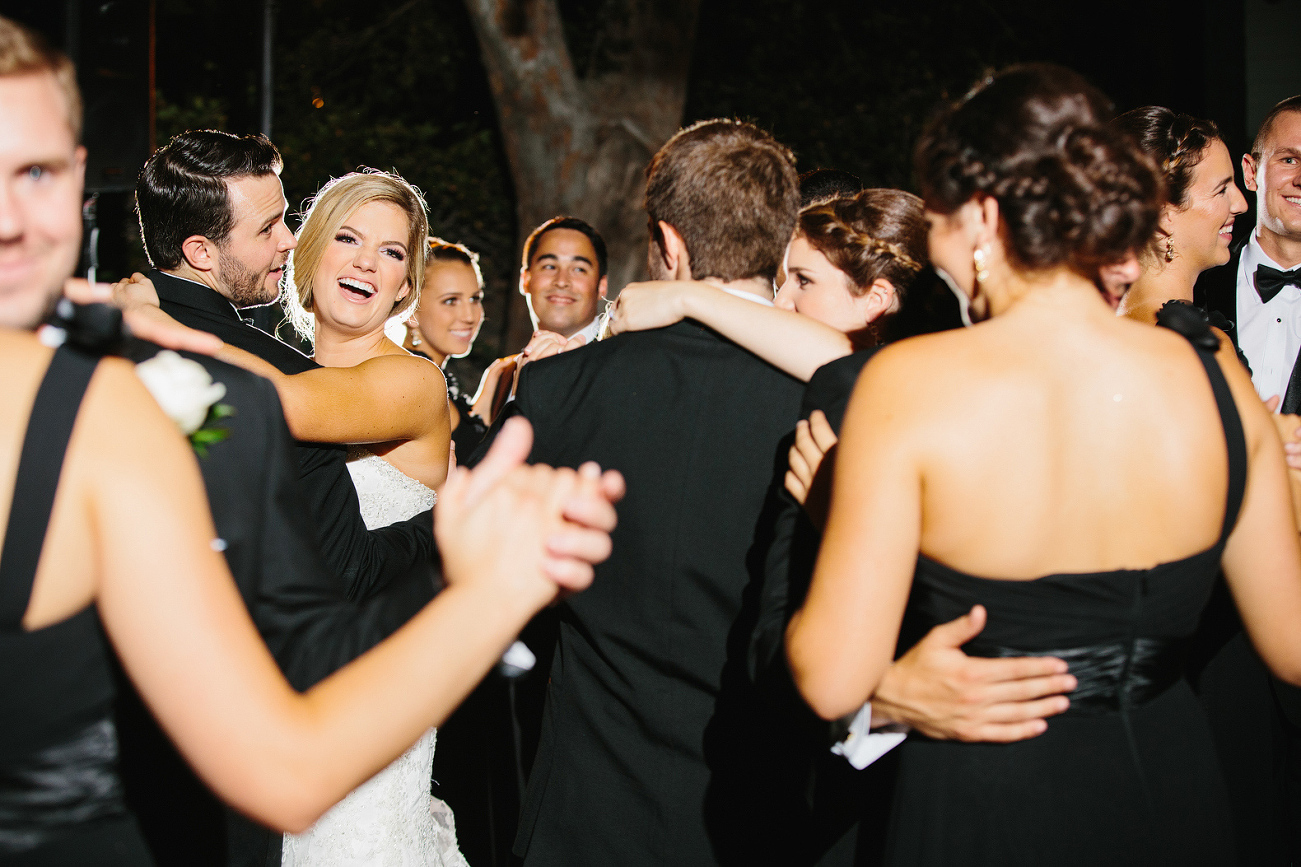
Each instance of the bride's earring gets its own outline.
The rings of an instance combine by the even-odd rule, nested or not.
[[[409,338],[411,347],[419,347],[422,343],[420,332],[418,326],[414,320],[408,320],[405,324],[408,330]]]
[[[1176,255],[1173,246],[1171,236],[1167,235],[1165,241],[1165,246],[1164,257],[1166,262],[1168,263],[1173,261]]]

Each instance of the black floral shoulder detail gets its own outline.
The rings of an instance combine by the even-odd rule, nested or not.
[[[121,354],[129,338],[129,332],[124,324],[121,311],[112,305],[98,303],[81,305],[64,298],[59,300],[47,323],[60,333],[63,341],[87,353],[95,355]]]
[[[1200,350],[1216,353],[1220,347],[1220,339],[1211,331],[1212,321],[1205,311],[1188,302],[1179,300],[1169,300],[1161,307],[1156,316],[1157,324],[1181,334]]]

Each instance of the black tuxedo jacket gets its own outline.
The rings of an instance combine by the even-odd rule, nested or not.
[[[431,513],[427,511],[393,526],[368,532],[360,513],[357,495],[346,467],[346,447],[334,444],[298,443],[297,453],[301,483],[326,563],[343,581],[351,600],[359,601],[395,582],[405,583],[423,578],[432,587],[436,549],[433,541]],[[215,334],[225,342],[258,356],[290,375],[317,367],[316,363],[298,351],[242,320],[236,308],[225,298],[207,287],[154,270],[148,273],[157,290],[163,310],[184,325]]]
[[[515,849],[528,865],[680,865],[771,862],[783,855],[768,842],[789,823],[768,772],[767,726],[753,701],[744,668],[765,549],[772,532],[767,507],[804,386],[700,325],[685,322],[657,331],[627,334],[529,365],[523,371],[516,399],[501,415],[523,415],[533,424],[535,439],[530,461],[572,467],[590,459],[623,472],[628,483],[610,560],[597,568],[594,586],[563,604],[538,754],[530,778]]]
[[[288,680],[298,690],[311,686],[378,643],[404,623],[429,595],[428,583],[398,583],[358,604],[348,600],[341,580],[323,558],[314,518],[302,494],[297,456],[273,386],[267,380],[207,357],[186,353],[227,388],[222,401],[236,411],[220,423],[229,433],[198,459],[218,534],[226,544],[225,557],[250,615]],[[279,865],[281,836],[223,808],[192,772],[157,726],[125,678],[116,713],[122,750],[122,770],[129,800],[159,865]],[[153,355],[158,347],[136,342],[126,353],[137,362]]]
[[[1228,263],[1205,271],[1199,277],[1194,290],[1194,302],[1208,311],[1221,313],[1234,327],[1227,331],[1239,350],[1239,356],[1243,357],[1238,343],[1236,302],[1237,296],[1237,277],[1242,252],[1250,239],[1249,235],[1234,242],[1231,248],[1231,257]],[[1289,383],[1280,406],[1280,412],[1294,414],[1301,412],[1301,354],[1293,362]]]

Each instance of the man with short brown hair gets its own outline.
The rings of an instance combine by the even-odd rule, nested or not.
[[[516,850],[527,865],[783,863],[790,814],[781,800],[799,796],[798,786],[783,787],[769,767],[775,751],[770,720],[761,714],[745,674],[746,650],[768,527],[764,508],[798,410],[803,385],[695,322],[684,321],[663,329],[619,335],[588,347],[531,363],[522,370],[517,397],[502,415],[522,414],[535,425],[534,461],[574,466],[595,457],[624,471],[631,494],[621,512],[613,554],[590,592],[563,605],[539,748],[524,805]],[[651,273],[680,278],[698,277],[757,303],[771,303],[773,275],[795,223],[799,189],[791,153],[752,125],[713,120],[682,131],[665,145],[648,168]]]

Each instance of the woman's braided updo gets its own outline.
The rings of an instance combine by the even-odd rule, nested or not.
[[[1165,200],[1175,207],[1184,207],[1195,169],[1212,143],[1222,138],[1214,122],[1174,112],[1162,106],[1146,106],[1121,114],[1115,121],[1115,126],[1132,136],[1142,150],[1159,168],[1166,185]]]
[[[893,285],[897,299],[902,302],[910,285],[928,264],[926,236],[927,232],[921,200],[912,194],[892,189],[867,189],[851,197],[836,198],[811,205],[800,212],[797,224],[797,235],[803,237],[833,265],[847,276],[851,294],[858,296],[866,293],[876,279],[886,279]]]
[[[915,150],[915,165],[927,207],[940,213],[951,213],[976,196],[989,196],[998,201],[1007,256],[1014,267],[1031,271],[1065,266],[1090,279],[1096,279],[1099,267],[1119,261],[1145,244],[1156,228],[1163,185],[1153,165],[1126,134],[1108,125],[1112,113],[1107,99],[1075,72],[1048,64],[1017,65],[985,79],[964,98],[944,108],[928,127]]]

